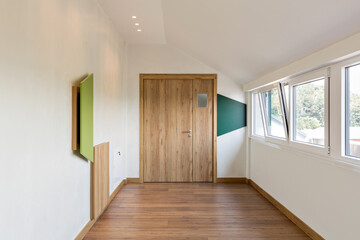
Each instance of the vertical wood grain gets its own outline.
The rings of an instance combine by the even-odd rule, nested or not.
[[[109,141],[98,145],[94,147],[94,161],[91,165],[92,183],[92,212],[91,216],[96,219],[101,215],[107,206],[109,202]]]
[[[192,181],[192,138],[185,132],[192,129],[192,82],[187,80],[144,80],[144,131],[144,182],[188,182]]]
[[[198,182],[212,182],[213,180],[213,112],[214,112],[213,105],[213,81],[209,80],[195,79],[193,81],[193,99],[194,97],[193,106],[193,138],[193,181]],[[198,94],[207,94],[207,107],[198,107]]]
[[[186,132],[192,129],[192,81],[186,80],[166,80],[166,95],[165,104],[166,102],[165,113],[166,118],[165,129],[166,163],[168,167],[167,170],[169,175],[166,181],[171,182],[192,182],[192,135]]]
[[[143,104],[144,108],[143,123],[143,147],[144,169],[144,182],[153,182],[168,181],[168,173],[167,168],[169,168],[169,164],[166,164],[165,147],[165,97],[166,93],[165,88],[165,80],[144,80],[143,84]]]
[[[160,172],[160,170],[165,171],[164,177],[158,177],[153,181],[151,177],[145,180],[145,174],[154,174],[156,170],[151,170],[145,167],[145,154],[149,153],[145,144],[145,126],[146,124],[145,119],[147,115],[145,112],[145,91],[144,89],[145,81],[162,80],[166,82],[170,82],[176,80],[184,80],[192,82],[196,79],[207,82],[211,82],[212,90],[210,90],[210,94],[212,97],[212,103],[211,107],[213,111],[209,122],[213,122],[209,125],[212,131],[210,136],[211,141],[210,146],[211,157],[206,159],[211,161],[210,168],[208,165],[209,173],[207,176],[207,180],[198,180],[196,181],[216,182],[217,172],[217,105],[217,74],[140,74],[140,147],[140,161],[139,176],[140,182],[164,182],[168,182],[173,178],[170,178],[168,169],[171,169],[171,164],[161,159],[166,159],[166,154],[164,158],[157,159],[158,163],[157,164],[159,167],[162,163],[164,166],[156,171]],[[152,137],[156,139],[160,139],[160,134],[148,131],[148,134],[153,134]],[[160,149],[157,154],[160,156],[164,156],[164,152]],[[157,144],[160,141],[156,141],[151,143]],[[149,114],[155,115],[151,110]],[[194,133],[194,126],[191,127]],[[197,104],[197,99],[193,99]],[[147,146],[151,146],[150,141]],[[147,166],[151,168],[151,163]],[[176,177],[173,179],[182,179],[177,177]],[[176,164],[181,164],[183,163],[176,162]],[[150,152],[156,150],[150,149]],[[166,141],[162,143],[166,145]],[[179,150],[177,154],[181,154]],[[162,134],[165,134],[165,129]],[[176,115],[178,113],[171,113]],[[203,166],[199,165],[201,169]],[[178,172],[174,173],[178,175]],[[193,169],[194,162],[192,166]]]

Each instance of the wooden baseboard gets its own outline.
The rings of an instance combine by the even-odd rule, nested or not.
[[[76,237],[75,240],[82,240],[85,236],[87,234],[97,221],[99,219],[93,219],[88,222]],[[110,198],[108,203],[104,211],[104,213],[112,201],[118,193],[127,183],[127,179],[124,179],[116,188],[110,196]]]
[[[127,183],[141,183],[140,180],[140,178],[127,178]]]
[[[93,218],[93,220],[90,220],[84,227],[81,231],[75,238],[75,240],[82,240],[85,236],[90,230],[95,223],[96,222]]]
[[[127,179],[124,179],[112,193],[110,196],[110,200],[108,205],[109,205],[118,193],[122,188],[123,187],[127,184]]]
[[[251,186],[256,190],[271,203],[288,218],[303,231],[312,239],[315,240],[324,240],[324,238],[322,237],[317,233],[310,227],[295,215],[279,202],[269,194],[253,181],[249,178],[248,183]]]
[[[247,182],[247,178],[241,177],[229,178],[231,177],[227,178],[228,177],[224,178],[218,178],[216,179],[216,183],[241,183],[246,184]]]

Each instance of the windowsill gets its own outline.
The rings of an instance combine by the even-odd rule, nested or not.
[[[269,147],[275,148],[281,150],[287,151],[293,153],[299,154],[314,158],[326,163],[353,170],[360,173],[360,161],[359,159],[346,156],[347,157],[341,156],[343,157],[334,157],[330,155],[326,154],[312,153],[314,152],[298,149],[300,148],[291,147],[285,142],[284,144],[280,143],[281,144],[267,141],[263,138],[251,136],[250,139],[258,143],[263,144]]]
[[[260,140],[265,141],[265,137],[264,136],[256,135],[253,134],[250,138],[252,139],[256,139],[262,141]]]

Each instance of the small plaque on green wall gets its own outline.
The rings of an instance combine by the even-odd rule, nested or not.
[[[237,101],[218,94],[217,97],[217,136],[219,136],[241,128],[246,126],[246,104]]]
[[[93,74],[91,74],[81,82],[80,85],[80,153],[86,158],[93,162]]]

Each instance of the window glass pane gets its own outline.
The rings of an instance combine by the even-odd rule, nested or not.
[[[207,94],[198,94],[198,107],[207,107]]]
[[[325,125],[325,78],[301,84],[293,87],[294,126],[293,131],[294,140],[322,146],[324,145],[325,131],[324,129]]]
[[[253,134],[255,135],[264,136],[264,131],[260,108],[258,94],[256,93],[254,94],[253,95]]]
[[[346,68],[346,155],[357,157],[360,157],[360,64]]]
[[[284,87],[284,91],[286,103],[287,110],[289,111],[290,107],[290,102],[289,89],[289,85],[285,85]]]
[[[278,89],[277,88],[273,88],[273,89],[262,93],[262,98],[264,110],[264,114],[266,122],[267,130],[267,134],[270,136],[281,138],[285,138],[284,124],[282,116],[282,108],[280,102]]]

